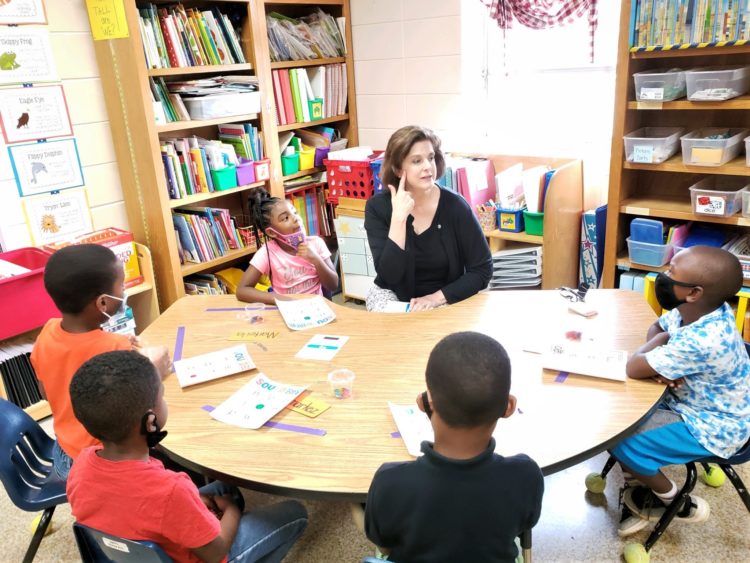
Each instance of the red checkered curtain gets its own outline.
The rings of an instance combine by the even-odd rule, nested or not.
[[[597,25],[597,0],[479,0],[489,8],[489,15],[498,25],[504,31],[511,28],[513,19],[527,27],[540,30],[565,25],[585,16],[588,18],[589,26],[590,60],[594,63],[594,36]]]

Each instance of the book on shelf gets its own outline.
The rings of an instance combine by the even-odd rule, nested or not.
[[[633,0],[631,7],[630,24],[630,46],[638,48],[658,46],[741,41],[750,39],[750,4],[739,0]]]
[[[311,122],[310,107],[309,101],[322,100],[323,106],[323,112],[322,119],[345,114],[348,87],[346,76],[346,63],[341,63],[313,67],[282,69],[276,69],[272,71],[272,83],[276,107],[276,116],[280,125]]]
[[[213,274],[196,273],[198,274],[192,274],[184,279],[184,285],[186,294],[191,295],[223,295],[231,293],[222,279]]]
[[[35,372],[30,360],[30,354],[35,340],[35,336],[23,335],[0,343],[0,375],[8,400],[22,408],[26,408],[43,400]]]
[[[303,224],[303,228],[308,235],[328,237],[333,233],[332,222],[333,213],[330,204],[326,203],[324,191],[321,184],[308,184],[308,185],[290,189],[286,194],[286,198],[292,203]]]
[[[318,8],[312,14],[298,19],[292,18],[277,12],[271,12],[267,14],[266,19],[270,56],[272,61],[289,61],[341,57],[346,54],[346,48],[341,26],[345,25],[345,18],[336,18]]]
[[[143,45],[144,54],[148,68],[170,68],[213,65],[238,64],[246,62],[237,34],[227,14],[214,7],[209,10],[201,10],[197,8],[186,8],[181,4],[158,9],[153,3],[139,9],[139,31]]]
[[[244,227],[240,218],[232,215],[228,209],[205,207],[186,207],[172,213],[172,220],[181,256],[181,263],[197,263],[206,262],[224,256],[230,251],[245,248],[255,243],[239,231]]]

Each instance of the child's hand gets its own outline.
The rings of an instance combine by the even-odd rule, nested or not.
[[[657,334],[651,339],[650,343],[653,343],[654,348],[659,346],[666,345],[669,341],[670,337],[669,332],[665,331]]]
[[[162,379],[168,375],[173,369],[171,360],[169,354],[169,350],[165,345],[138,349],[139,352],[149,358],[155,366],[159,374]]]
[[[234,500],[231,495],[227,494],[222,496],[214,496],[213,500],[219,511],[223,514],[229,511],[237,511],[239,514],[239,507],[235,504]]]
[[[200,497],[204,504],[208,509],[210,511],[218,518],[216,519],[221,519],[223,512],[219,508],[214,500],[216,497],[209,495],[202,495],[201,493]]]
[[[296,254],[297,256],[302,257],[313,263],[320,260],[319,256],[311,246],[305,241],[298,246]]]
[[[651,378],[658,383],[666,384],[669,388],[676,389],[682,386],[684,382],[684,378],[680,378],[675,380],[671,380],[657,374]]]

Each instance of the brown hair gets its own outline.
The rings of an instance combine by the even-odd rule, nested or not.
[[[400,179],[397,173],[401,168],[404,161],[414,144],[421,141],[430,141],[435,152],[436,180],[443,176],[445,168],[445,160],[441,148],[441,141],[433,131],[424,127],[411,125],[403,127],[394,132],[388,142],[381,171],[381,180],[386,191],[389,184],[397,188]]]

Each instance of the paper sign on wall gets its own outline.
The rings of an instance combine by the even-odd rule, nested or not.
[[[47,20],[44,8],[43,0],[0,0],[0,25],[37,24],[46,24]]]
[[[83,175],[77,145],[75,139],[67,139],[58,141],[8,146],[8,150],[18,190],[21,197],[80,186],[84,184]]]
[[[0,123],[2,124],[3,134],[6,143],[14,143],[68,136],[73,135],[68,109],[62,85],[0,89]]]
[[[93,38],[95,40],[106,40],[129,37],[129,33],[123,0],[86,0],[87,7]]]
[[[39,246],[71,238],[92,231],[91,217],[87,202],[85,188],[70,189],[62,193],[40,195],[21,199],[33,244]]]
[[[53,82],[58,80],[57,72],[48,32],[45,28],[11,28],[5,28],[0,36],[0,85],[45,82]]]

